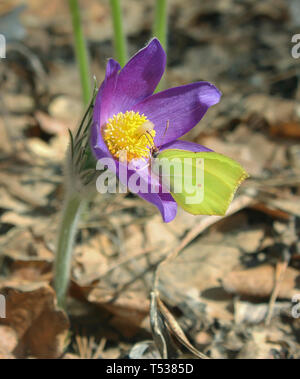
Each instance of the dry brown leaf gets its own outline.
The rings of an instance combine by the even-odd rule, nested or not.
[[[287,122],[285,123],[272,125],[271,128],[271,133],[277,136],[280,136],[292,138],[300,138],[300,123],[298,122]]]
[[[159,309],[161,312],[164,318],[166,325],[167,325],[169,330],[174,337],[182,344],[192,353],[199,358],[204,359],[208,359],[208,357],[204,354],[198,351],[189,341],[185,335],[182,329],[174,317],[169,311],[160,299],[158,295],[157,296],[157,302]]]
[[[52,274],[52,270],[53,254],[46,245],[42,238],[35,237],[29,230],[18,230],[7,239],[6,244],[2,247],[3,251],[3,255],[7,260],[7,267],[11,277],[15,280],[19,279],[23,280],[40,281],[45,280],[45,275],[48,276]]]
[[[151,328],[154,341],[158,350],[159,350],[162,359],[169,359],[178,357],[177,349],[171,337],[168,329],[165,324],[163,316],[158,306],[158,294],[152,290],[151,294],[150,317]]]
[[[233,271],[226,276],[222,281],[223,286],[226,291],[230,293],[238,294],[242,296],[248,296],[262,298],[266,298],[270,296],[273,290],[275,283],[275,268],[270,265],[264,265],[246,270]],[[297,270],[289,267],[286,271],[280,286],[278,294],[278,298],[285,299],[290,299],[295,294],[299,292],[296,288],[297,284],[297,280],[299,281],[300,272]]]
[[[270,342],[270,337],[271,332],[267,329],[263,329],[257,326],[256,330],[253,330],[250,338],[244,345],[237,357],[239,359],[270,359],[274,358],[274,351],[280,352],[281,348],[280,341],[282,338],[282,333],[277,330],[276,333],[277,337],[274,341]]]
[[[67,135],[68,133],[68,128],[71,129],[73,125],[74,124],[66,124],[66,122],[64,122],[55,118],[51,117],[47,114],[41,111],[36,111],[35,113],[35,117],[39,123],[42,130],[50,134],[60,134]]]
[[[0,319],[0,324],[5,325],[12,329],[16,333],[18,340],[17,346],[14,349],[14,355],[17,357],[33,356],[39,358],[58,358],[63,353],[64,343],[69,326],[69,322],[65,313],[57,308],[55,302],[55,294],[52,288],[48,284],[42,283],[19,282],[8,282],[0,286],[0,292],[6,297],[6,319]]]
[[[16,333],[11,327],[3,325],[0,325],[0,358],[3,357],[8,356],[13,356],[13,354],[12,354],[18,343],[18,341]]]
[[[36,194],[34,195],[18,181],[15,177],[8,175],[4,173],[1,173],[0,180],[1,185],[4,185],[11,194],[17,198],[29,204],[33,207],[41,207],[45,205],[45,204],[44,200],[40,198],[40,196]]]
[[[298,123],[299,121],[298,105],[297,101],[284,99],[263,94],[251,94],[247,99],[245,104],[246,108],[249,112],[260,114],[264,116],[271,127],[275,128],[276,131],[279,131],[279,125],[281,129],[281,134],[286,132],[282,126],[291,123]],[[275,129],[271,129],[271,131]]]
[[[99,288],[96,288],[91,291],[87,297],[90,302],[99,306],[107,310],[114,315],[114,319],[112,320],[112,324],[117,327],[125,336],[130,337],[136,333],[142,322],[147,316],[149,312],[149,301],[146,297],[145,293],[135,292],[122,292],[118,295]]]

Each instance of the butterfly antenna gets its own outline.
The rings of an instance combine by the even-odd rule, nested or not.
[[[166,127],[164,133],[162,137],[162,142],[158,149],[160,149],[163,144],[163,141],[166,135],[167,131],[169,127],[169,120],[167,120]]]
[[[150,132],[148,131],[145,132],[147,133],[150,138],[151,136],[152,142],[151,144],[154,146],[155,146],[154,139]]]
[[[143,134],[147,139],[151,148],[152,145],[154,145],[154,141],[152,136],[151,135],[147,130],[145,133],[146,134]],[[152,139],[152,142],[149,138],[150,135]]]
[[[141,137],[145,136],[147,139],[151,147],[151,145],[154,145],[154,140],[151,134],[147,131],[141,135],[138,140],[140,140]],[[149,135],[152,139],[152,142],[149,138]]]

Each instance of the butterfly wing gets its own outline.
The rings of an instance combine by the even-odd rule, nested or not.
[[[240,164],[232,159],[221,154],[213,152],[195,152],[173,149],[162,151],[158,156],[156,170],[159,170],[163,185],[169,189],[176,202],[186,211],[192,214],[215,215],[225,215],[229,205],[238,187],[248,176],[246,172]]]

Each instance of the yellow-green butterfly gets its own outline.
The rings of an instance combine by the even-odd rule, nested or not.
[[[232,159],[221,154],[213,152],[197,152],[175,149],[169,149],[164,151],[153,154],[154,160],[152,166],[152,170],[160,176],[164,186],[168,188],[174,199],[184,210],[192,214],[213,215],[225,215],[228,208],[238,187],[249,176],[240,164]]]

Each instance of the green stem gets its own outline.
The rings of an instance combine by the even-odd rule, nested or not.
[[[153,36],[158,38],[164,49],[166,50],[167,44],[167,0],[156,0],[155,12],[154,25],[153,32]]]
[[[59,234],[56,254],[54,272],[54,285],[57,297],[58,306],[65,309],[66,301],[66,297],[70,279],[72,257],[72,253],[79,219],[83,209],[85,201],[78,193],[68,193],[66,197],[65,204],[63,211]]]
[[[114,41],[116,57],[121,66],[123,67],[126,63],[128,59],[127,50],[126,38],[124,32],[122,22],[122,13],[121,9],[120,0],[110,0],[110,4],[111,8],[113,25],[114,31]]]
[[[80,11],[78,3],[78,0],[69,0],[69,6],[71,14],[72,20],[74,38],[75,44],[75,48],[76,58],[78,63],[80,75],[82,90],[82,94],[84,105],[87,105],[89,102],[91,94],[91,88],[89,68],[89,57],[88,52],[81,25],[80,16]]]
[[[153,36],[154,37],[158,38],[164,49],[166,52],[167,42],[167,0],[156,0],[155,13],[154,19]],[[155,93],[163,89],[164,85],[164,78],[162,78],[161,82],[160,82],[155,91]]]

